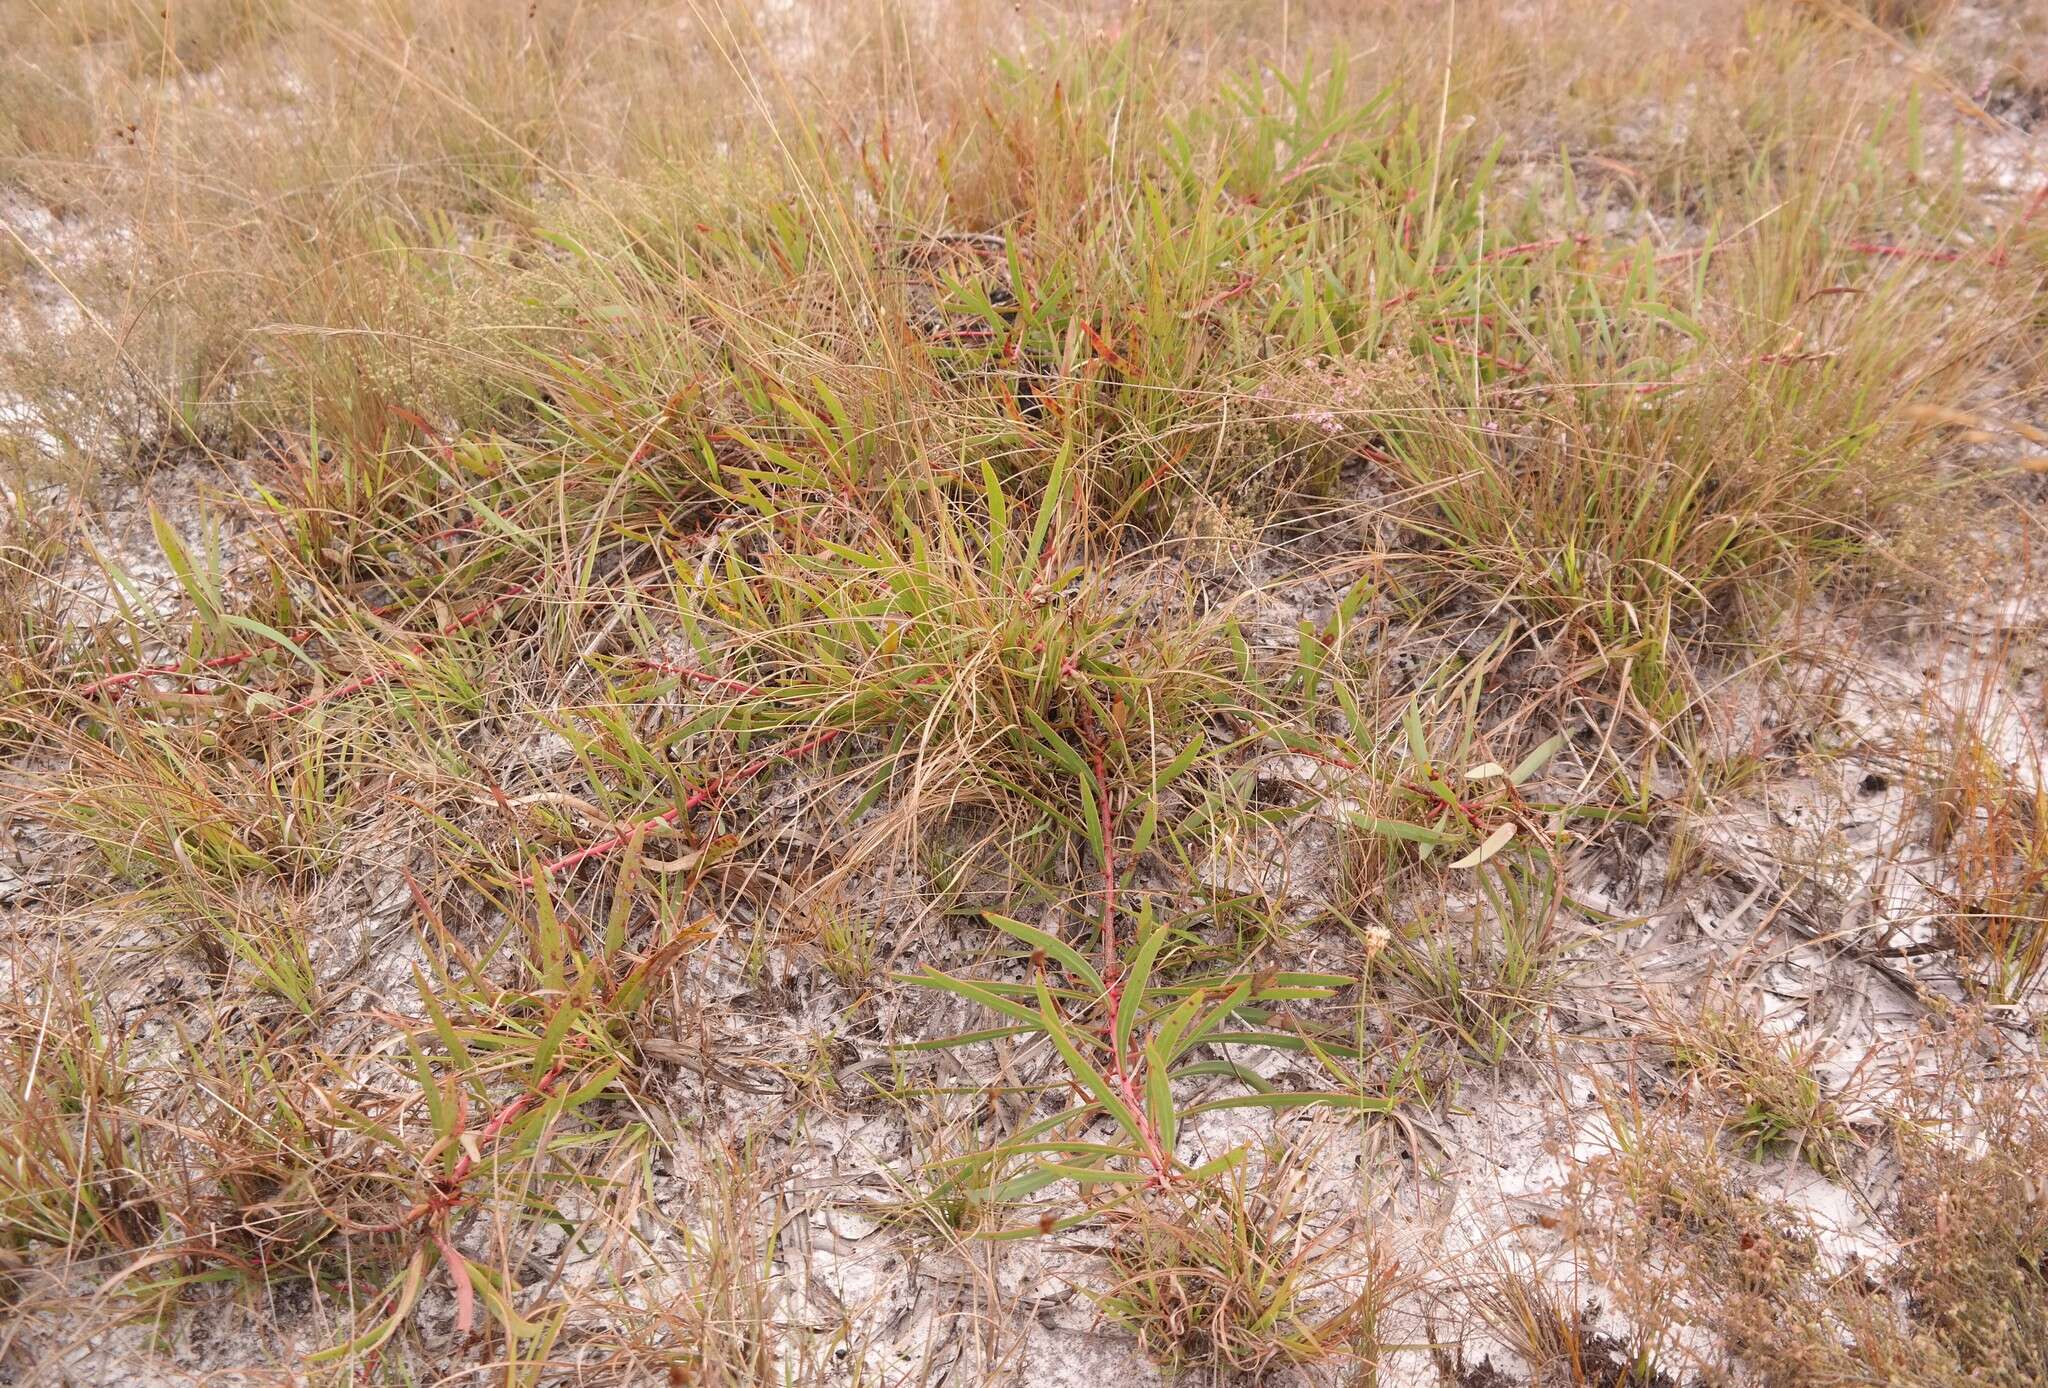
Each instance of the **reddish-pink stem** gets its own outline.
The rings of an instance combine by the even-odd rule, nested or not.
[[[1442,335],[1432,334],[1431,341],[1453,350],[1488,362],[1511,374],[1522,375],[1529,374],[1531,368],[1522,364],[1473,347],[1468,347]]]
[[[635,668],[671,675],[704,685],[742,694],[761,695],[767,692],[763,687],[715,674],[699,669],[651,659],[639,659],[632,662]]]
[[[404,666],[393,662],[334,689],[310,696],[276,711],[269,715],[274,719],[290,716],[356,693],[379,684],[403,672]],[[413,643],[408,650],[415,655],[424,653],[428,642],[454,634],[477,623],[501,604],[525,591],[525,584],[513,584],[497,596],[460,615],[427,637]]]
[[[116,692],[132,684],[148,678],[176,676],[186,672],[178,665],[161,665],[142,668],[109,676],[82,687],[79,692],[83,697],[107,692]],[[253,658],[256,652],[245,649],[200,662],[200,670],[211,670],[232,668]]]
[[[616,851],[638,834],[672,824],[683,814],[703,806],[728,790],[749,781],[779,760],[796,758],[843,735],[846,729],[825,729],[790,746],[763,755],[730,775],[715,778],[694,792],[680,805],[543,865],[540,870],[552,876],[589,860]],[[518,887],[530,888],[536,874],[530,871],[516,879]]]

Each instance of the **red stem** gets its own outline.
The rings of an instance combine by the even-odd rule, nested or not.
[[[680,805],[543,865],[540,870],[552,876],[589,860],[615,851],[640,833],[672,824],[683,814],[708,803],[729,789],[746,783],[779,760],[796,758],[843,735],[847,729],[828,729],[788,746],[763,755],[730,775],[715,778],[694,792]],[[523,889],[532,887],[536,873],[530,870],[516,879],[516,885]]]
[[[185,673],[180,665],[161,665],[141,668],[103,678],[81,688],[78,692],[84,697],[106,692],[116,692],[144,679],[161,676],[174,676]],[[245,649],[200,662],[200,670],[227,669],[254,658],[255,651]]]
[[[271,718],[283,718],[362,691],[402,673],[405,667],[394,662],[334,689],[308,697],[273,712]],[[526,591],[525,584],[513,584],[500,594],[455,618],[432,634],[413,643],[409,649],[412,654],[423,654],[429,642],[454,634],[475,624],[504,602]]]
[[[1117,888],[1114,813],[1107,787],[1104,749],[1099,736],[1090,736],[1091,754],[1095,783],[1092,791],[1097,802],[1102,841],[1104,886],[1100,932],[1104,963],[1104,975],[1113,991],[1119,978],[1114,920]]]
[[[671,675],[712,687],[749,695],[762,695],[768,692],[763,687],[711,673],[703,670],[650,659],[639,659],[632,662],[635,668]]]
[[[358,1232],[375,1234],[395,1232],[437,1211],[445,1212],[461,1201],[461,1185],[474,1171],[479,1159],[465,1150],[464,1155],[447,1176],[436,1180],[437,1193],[413,1206],[397,1219],[378,1225],[361,1227]],[[538,1101],[549,1096],[567,1069],[568,1055],[559,1055],[548,1072],[529,1089],[509,1101],[495,1114],[478,1136],[476,1149],[479,1154],[489,1151],[507,1127]],[[581,1037],[569,1044],[581,1045]]]

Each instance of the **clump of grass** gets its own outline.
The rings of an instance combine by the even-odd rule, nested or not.
[[[1078,1183],[1084,1208],[1061,1214],[1056,1206],[1041,1207],[1038,1222],[1016,1232],[1045,1232],[1085,1221],[1146,1192],[1203,1186],[1244,1162],[1249,1152],[1241,1147],[1196,1165],[1177,1155],[1185,1123],[1204,1113],[1242,1107],[1281,1112],[1312,1105],[1358,1112],[1389,1112],[1400,1096],[1378,1093],[1346,1064],[1359,1051],[1326,1028],[1310,1028],[1278,1011],[1281,1003],[1324,1000],[1352,980],[1334,976],[1271,972],[1168,982],[1153,974],[1175,931],[1140,907],[1135,950],[1120,950],[1112,898],[1104,901],[1101,968],[1053,933],[999,916],[989,919],[1030,951],[1031,982],[959,978],[933,969],[904,980],[962,997],[1007,1018],[1009,1025],[920,1044],[918,1049],[948,1048],[1035,1033],[1051,1042],[1069,1073],[1068,1085],[1080,1102],[1022,1127],[1007,1141],[959,1161],[937,1187],[941,1198],[957,1192],[1002,1207],[1064,1182]],[[1313,1061],[1327,1080],[1323,1089],[1282,1089],[1220,1051],[1235,1046],[1299,1055]],[[1204,1077],[1220,1077],[1248,1086],[1248,1092],[1184,1104],[1175,1089]],[[1117,1128],[1111,1143],[1079,1138],[1099,1115]],[[1022,1164],[1006,1179],[995,1173]]]
[[[1688,322],[1675,339],[1668,320],[1644,319],[1642,340],[1602,344],[1606,360],[1562,368],[1569,378],[1610,382],[1478,427],[1400,426],[1388,443],[1400,477],[1434,492],[1423,528],[1449,561],[1492,591],[1523,605],[1573,645],[1629,672],[1637,695],[1660,720],[1685,703],[1689,683],[1683,656],[1706,621],[1739,631],[1743,605],[1762,601],[1767,613],[1800,585],[1856,557],[1936,495],[1943,481],[1899,406],[1916,398],[1943,398],[1958,372],[1954,358],[1920,355],[1892,331],[1902,319],[1952,327],[1952,307],[1907,269],[1814,257],[1811,219],[1787,207],[1742,243],[1701,249],[1691,290],[1722,283],[1733,302],[1670,303]],[[1845,279],[1860,287],[1856,308],[1843,310],[1840,296],[1800,302],[1802,288]],[[1998,329],[1972,325],[1973,350],[1989,351]]]
[[[1956,0],[1861,0],[1856,9],[1878,24],[1914,36],[1923,35],[1933,30],[1955,7]],[[1848,9],[1838,1],[1834,6],[1820,6],[1824,10],[1828,8]]]
[[[2048,1127],[2037,1096],[1996,1087],[1986,1094],[1988,1130],[1973,1150],[1959,1151],[1937,1132],[1906,1130],[1900,1152],[1905,1175],[1899,1201],[1899,1232],[1905,1252],[1898,1279],[1911,1317],[1953,1357],[1955,1378],[2016,1388],[2048,1376],[2048,1198],[2044,1198],[2041,1173],[2048,1162]]]
[[[1996,1007],[2024,1006],[2038,993],[2048,972],[2048,788],[2017,778],[1967,722],[1960,719],[1946,743],[1939,784],[1930,788],[1929,847],[1951,865],[1952,878],[1938,887],[1947,905],[1937,921],[1943,943],[1953,950],[1962,979]]]
[[[1480,1062],[1498,1065],[1534,1034],[1563,976],[1563,958],[1572,943],[1561,922],[1561,889],[1554,871],[1540,861],[1518,854],[1473,868],[1477,897],[1461,909],[1467,920],[1431,911],[1395,926],[1366,925],[1365,942],[1373,960],[1367,977],[1387,993],[1390,1005],[1404,1020],[1438,1028]]]
[[[1835,1381],[1903,1381],[1943,1385],[2032,1383],[2044,1364],[2036,1314],[2041,1229],[2038,1206],[2020,1173],[2038,1156],[2030,1099],[1978,1159],[1958,1159],[1953,1151],[1913,1139],[1908,1179],[1891,1231],[1902,1251],[1895,1265],[1824,1256],[1819,1229],[1799,1215],[1758,1198],[1712,1144],[1651,1122],[1632,1126],[1622,1150],[1587,1173],[1574,1234],[1631,1321],[1667,1338],[1707,1331],[1723,1356],[1703,1368],[1766,1385]],[[1977,1181],[2020,1199],[1997,1217]]]
[[[24,14],[12,20],[10,37],[95,50],[103,60],[138,73],[201,72],[258,43],[273,29],[284,7],[275,0],[199,0],[195,3],[154,7],[132,5],[123,0],[85,0],[60,12],[45,10]]]
[[[1770,1036],[1756,1016],[1735,1007],[1710,1002],[1695,1013],[1667,1024],[1676,1063],[1700,1077],[1712,1092],[1727,1096],[1740,1106],[1727,1115],[1728,1131],[1756,1158],[1783,1148],[1827,1175],[1839,1175],[1858,1141],[1843,1116],[1837,1097],[1830,1095],[1813,1068],[1824,1044],[1818,1040],[1801,1046],[1792,1038]]]
[[[91,149],[95,133],[91,105],[84,96],[80,56],[57,48],[14,43],[0,66],[0,145],[0,167],[10,167],[27,158],[79,159]],[[8,280],[14,280],[29,268],[25,259],[17,260],[13,244],[0,242],[0,266],[6,267]]]
[[[75,780],[51,789],[58,802],[50,810],[52,820],[100,847],[116,873],[137,886],[178,879],[194,885],[209,881],[231,887],[248,876],[303,881],[318,867],[319,829],[327,807],[320,806],[317,768],[286,766],[279,777],[232,773],[229,766],[193,755],[192,743],[157,720],[118,716],[93,736],[66,737],[77,767]]]
[[[139,1087],[130,1036],[96,1016],[83,997],[75,975],[46,978],[41,1008],[27,995],[13,1000],[4,1024],[10,1079],[0,1093],[0,1239],[15,1254],[44,1248],[84,1257],[137,1252],[149,1246],[165,1225],[166,1211],[154,1181],[159,1164],[145,1130],[133,1121]]]
[[[1480,1321],[1527,1366],[1531,1383],[1548,1388],[1672,1388],[1676,1380],[1659,1369],[1655,1330],[1639,1330],[1635,1344],[1626,1344],[1596,1327],[1601,1308],[1597,1300],[1575,1301],[1568,1291],[1554,1285],[1538,1270],[1516,1268],[1502,1250],[1494,1250],[1477,1256],[1483,1280],[1469,1295]],[[1468,1365],[1462,1349],[1435,1351],[1440,1369],[1448,1369],[1460,1383],[1488,1383],[1486,1366]]]
[[[760,1175],[745,1153],[726,1152],[707,1165],[711,1175],[702,1194],[698,1217],[685,1232],[687,1290],[672,1313],[678,1323],[672,1327],[674,1346],[667,1370],[669,1382],[694,1388],[742,1388],[761,1383],[808,1380],[802,1348],[784,1364],[785,1339],[778,1314],[782,1291],[775,1278],[772,1236],[760,1227],[755,1211],[762,1194],[748,1179]]]
[[[1172,1369],[1193,1368],[1257,1378],[1293,1366],[1342,1365],[1370,1382],[1382,1363],[1383,1317],[1398,1291],[1399,1269],[1371,1237],[1340,1222],[1316,1229],[1292,1193],[1297,1176],[1282,1162],[1255,1178],[1239,1168],[1217,1182],[1144,1203],[1111,1218],[1107,1277],[1092,1297],[1107,1319],[1130,1330],[1149,1356]]]

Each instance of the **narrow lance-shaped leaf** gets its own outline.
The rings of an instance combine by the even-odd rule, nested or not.
[[[1147,993],[1147,989],[1155,961],[1170,931],[1161,924],[1153,928],[1143,940],[1129,970],[1124,977],[1114,1022],[1117,1055],[1128,1054],[1131,1034]],[[1141,914],[1149,917],[1149,909]]]
[[[1450,837],[1441,831],[1429,827],[1401,821],[1387,820],[1361,814],[1353,814],[1349,817],[1357,826],[1382,836],[1429,846],[1440,845],[1450,841]]]
[[[1501,851],[1513,838],[1517,831],[1517,825],[1511,821],[1497,826],[1477,848],[1449,864],[1450,868],[1459,869],[1481,865]]]
[[[1104,833],[1096,799],[1095,781],[1087,762],[1035,710],[1025,709],[1026,713],[1046,750],[1072,774],[1080,784],[1082,809],[1087,835],[1098,862],[1106,860]]]
[[[1144,1049],[1147,1072],[1146,1094],[1148,1113],[1153,1123],[1161,1150],[1170,1155],[1174,1149],[1177,1133],[1177,1121],[1171,1092],[1169,1066],[1154,1041],[1148,1041]]]
[[[1045,931],[991,911],[983,916],[988,922],[1015,938],[1059,961],[1072,976],[1083,981],[1098,995],[1106,989],[1103,979],[1086,958],[1061,939]]]
[[[1157,827],[1159,811],[1159,798],[1166,788],[1187,771],[1203,748],[1204,738],[1198,732],[1191,742],[1155,777],[1145,811],[1131,845],[1130,856],[1135,858],[1146,850]]]
[[[989,523],[988,551],[991,567],[999,570],[1007,555],[1007,504],[999,478],[991,462],[985,458],[981,462],[981,466]]]
[[[1052,467],[1038,513],[1034,521],[1024,559],[1022,581],[1028,583],[1038,569],[1041,555],[1053,517],[1059,504],[1068,467],[1072,459],[1073,444],[1070,438],[1062,444]]]
[[[1509,774],[1509,782],[1518,787],[1538,773],[1562,748],[1566,740],[1564,733],[1557,733],[1541,744],[1519,763]]]
[[[1137,1116],[1118,1095],[1110,1082],[1081,1052],[1069,1036],[1067,1026],[1059,1017],[1041,979],[1039,992],[1040,1012],[1047,1033],[1075,1077],[1127,1132],[1135,1136],[1141,1134],[1144,1129]]]
[[[1313,1106],[1324,1106],[1358,1112],[1381,1113],[1390,1112],[1398,1105],[1390,1098],[1331,1091],[1273,1091],[1228,1097],[1198,1104],[1186,1110],[1186,1116],[1239,1108],[1256,1108],[1274,1111]]]
[[[935,988],[950,992],[1022,1022],[1035,1030],[1040,1028],[1042,1021],[1040,1014],[975,984],[952,977],[926,966],[925,972],[917,975],[897,975],[898,980],[914,985]]]

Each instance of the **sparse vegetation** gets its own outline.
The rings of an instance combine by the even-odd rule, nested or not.
[[[0,1245],[0,1377],[48,1384],[271,1375],[316,1383],[1017,1383],[1158,1373],[1180,1381],[1580,1385],[2048,1383],[2041,1262],[2048,816],[2040,772],[2048,208],[2033,71],[2006,37],[2048,31],[2026,0],[1475,5],[1208,0],[1182,5],[217,0],[0,8]]]

